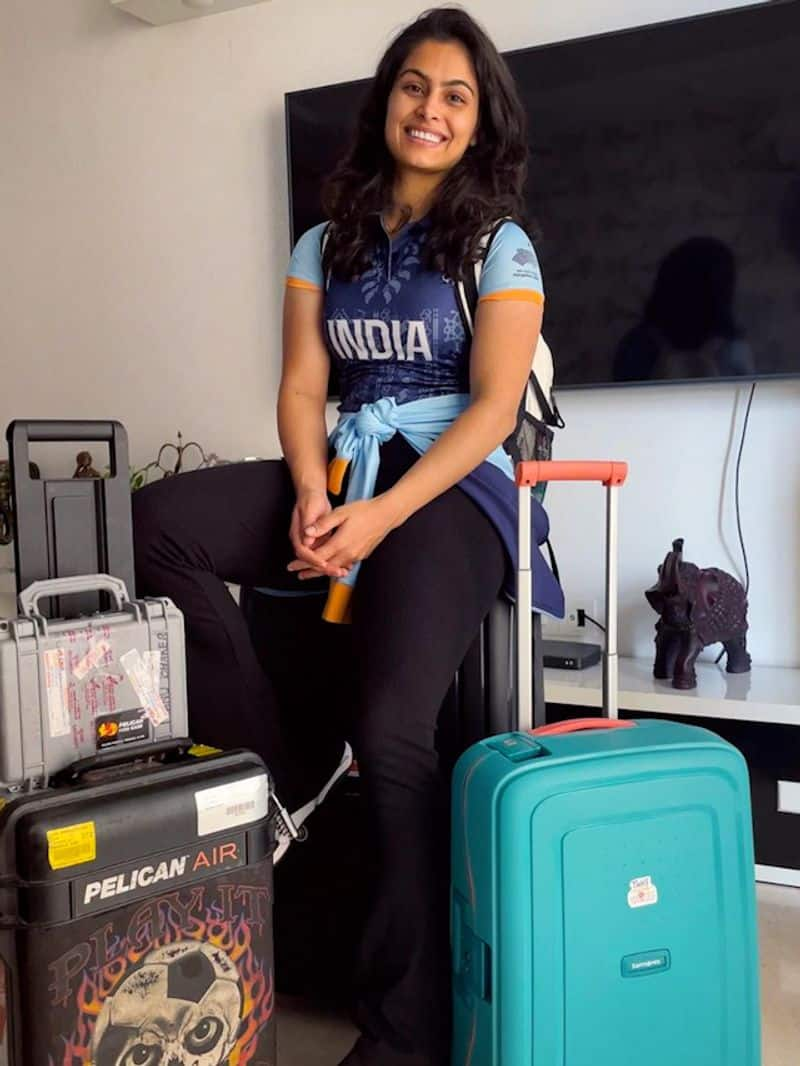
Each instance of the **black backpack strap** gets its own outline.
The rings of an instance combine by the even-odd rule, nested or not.
[[[479,298],[479,281],[483,265],[496,235],[501,227],[508,219],[504,218],[493,224],[484,241],[480,259],[472,264],[472,269],[468,271],[463,281],[456,282],[455,287],[456,300],[464,329],[467,336],[471,337],[474,332],[474,320]]]
[[[478,262],[471,264],[464,281],[464,292],[466,296],[470,319],[473,325],[479,296],[478,270],[476,270]]]
[[[477,286],[474,275],[474,271],[470,270],[464,281],[456,281],[454,285],[455,296],[465,336],[471,338],[473,334],[473,317],[472,310],[477,302]]]
[[[552,572],[559,585],[561,584],[560,579],[560,575],[558,566],[553,547],[549,538],[549,536],[544,542],[548,550]]]
[[[547,425],[552,427],[561,428],[565,428],[565,423],[561,415],[554,397],[551,392],[550,400],[548,400],[534,372],[532,370],[529,376],[529,381],[534,392],[542,417],[542,421]]]
[[[324,257],[325,250],[329,240],[332,226],[332,222],[328,221],[323,230],[320,237],[320,250],[321,262]],[[325,288],[328,288],[330,281],[330,270],[325,276]]]

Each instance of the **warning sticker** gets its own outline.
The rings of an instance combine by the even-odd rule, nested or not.
[[[69,736],[71,732],[71,725],[69,711],[69,688],[67,676],[65,651],[62,647],[43,651],[42,655],[47,703],[49,734],[52,738]]]
[[[198,823],[198,835],[202,836],[254,822],[266,817],[269,803],[268,780],[264,773],[241,780],[195,792]]]
[[[631,909],[653,905],[658,903],[658,891],[657,887],[650,876],[644,876],[631,880],[629,887],[628,898],[628,905]]]
[[[57,870],[94,861],[96,857],[96,840],[95,823],[90,821],[47,831],[49,865],[52,869]]]
[[[191,756],[198,758],[202,758],[221,753],[222,749],[203,744],[195,744],[189,748],[188,753]]]

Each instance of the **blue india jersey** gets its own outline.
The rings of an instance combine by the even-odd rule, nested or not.
[[[323,327],[327,348],[337,367],[341,385],[341,411],[357,411],[361,405],[392,395],[399,404],[426,397],[469,392],[469,339],[464,332],[453,282],[439,272],[424,269],[425,245],[429,229],[427,218],[408,225],[391,238],[376,220],[376,237],[371,266],[358,278],[348,281],[323,276],[321,247],[325,223],[308,230],[297,243],[287,273],[287,286],[325,290]],[[507,299],[543,302],[544,293],[539,263],[529,238],[517,224],[508,221],[499,227],[482,269],[478,301]]]

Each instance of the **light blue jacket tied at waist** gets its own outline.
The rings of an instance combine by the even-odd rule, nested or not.
[[[400,405],[391,396],[362,405],[358,412],[342,413],[328,440],[335,454],[329,466],[328,489],[333,494],[339,496],[347,470],[349,475],[345,499],[347,503],[373,497],[380,461],[380,446],[399,432],[418,454],[423,454],[471,403],[468,393],[420,398]],[[457,484],[478,503],[495,525],[504,543],[509,563],[505,590],[512,598],[517,555],[517,494],[512,461],[499,445],[477,468]],[[539,501],[532,499],[535,536],[532,548],[535,608],[560,617],[564,612],[563,594],[537,547],[546,540],[548,531],[547,517]],[[323,617],[330,622],[349,622],[352,595],[360,566],[357,562],[344,579],[332,579]]]

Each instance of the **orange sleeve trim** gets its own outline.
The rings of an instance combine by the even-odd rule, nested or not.
[[[290,276],[286,280],[286,287],[295,288],[307,291],[320,292],[320,287],[303,279]]]
[[[531,302],[541,305],[545,304],[543,294],[533,290],[523,289],[509,289],[490,294],[480,297],[479,302],[499,301],[508,300]]]

